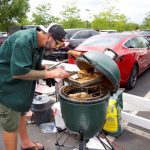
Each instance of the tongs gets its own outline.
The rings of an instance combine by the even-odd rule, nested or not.
[[[68,62],[68,59],[64,59],[66,60],[60,61],[56,64],[53,65],[48,68],[48,70],[51,70],[56,68],[56,66],[60,65],[60,64]]]
[[[69,77],[74,75],[75,74],[79,73],[77,72],[79,71],[66,71],[69,73]]]

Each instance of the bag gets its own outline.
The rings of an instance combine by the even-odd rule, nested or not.
[[[123,90],[118,90],[114,95],[110,97],[108,105],[106,117],[106,121],[103,128],[103,132],[108,135],[110,135],[116,137],[120,136],[122,134],[123,130],[122,126],[121,125],[121,111],[123,108],[123,103],[122,96]]]

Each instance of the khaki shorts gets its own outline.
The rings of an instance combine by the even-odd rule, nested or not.
[[[17,111],[12,110],[9,108],[5,106],[0,103],[0,124],[2,127],[4,131],[8,132],[12,132],[16,130],[17,128],[18,130],[20,115],[22,114],[19,112],[15,112]]]

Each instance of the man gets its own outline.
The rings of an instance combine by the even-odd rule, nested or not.
[[[59,45],[60,46],[66,33],[60,25],[54,24],[46,28],[42,27],[29,29],[16,32],[7,39],[0,48],[0,123],[3,129],[3,138],[6,150],[17,150],[17,137],[18,132],[21,140],[21,146],[22,150],[43,150],[44,148],[42,144],[33,142],[32,143],[27,134],[26,123],[24,112],[29,110],[32,103],[35,87],[36,80],[40,79],[59,78],[66,78],[69,74],[64,70],[59,68],[51,70],[47,70],[46,65],[45,67],[41,66],[41,63],[44,53],[50,49],[54,49]]]

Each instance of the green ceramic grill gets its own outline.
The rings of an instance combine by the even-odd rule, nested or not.
[[[81,136],[82,135],[83,140],[87,140],[98,134],[102,129],[105,121],[108,102],[110,95],[114,93],[118,90],[119,86],[120,75],[119,70],[114,60],[105,54],[104,53],[96,52],[87,52],[82,55],[82,56],[77,58],[76,61],[77,66],[82,70],[83,69],[87,69],[93,67],[96,72],[100,72],[104,75],[104,79],[99,83],[95,83],[95,85],[90,85],[87,87],[75,87],[71,85],[64,86],[59,89],[59,97],[61,108],[62,116],[64,120],[67,129],[73,132],[77,133]],[[86,90],[88,89],[90,93],[100,91],[102,92],[96,95],[95,95],[91,98],[90,98],[86,101],[80,101],[75,99],[73,100],[69,97],[68,96],[69,93],[82,92]]]

